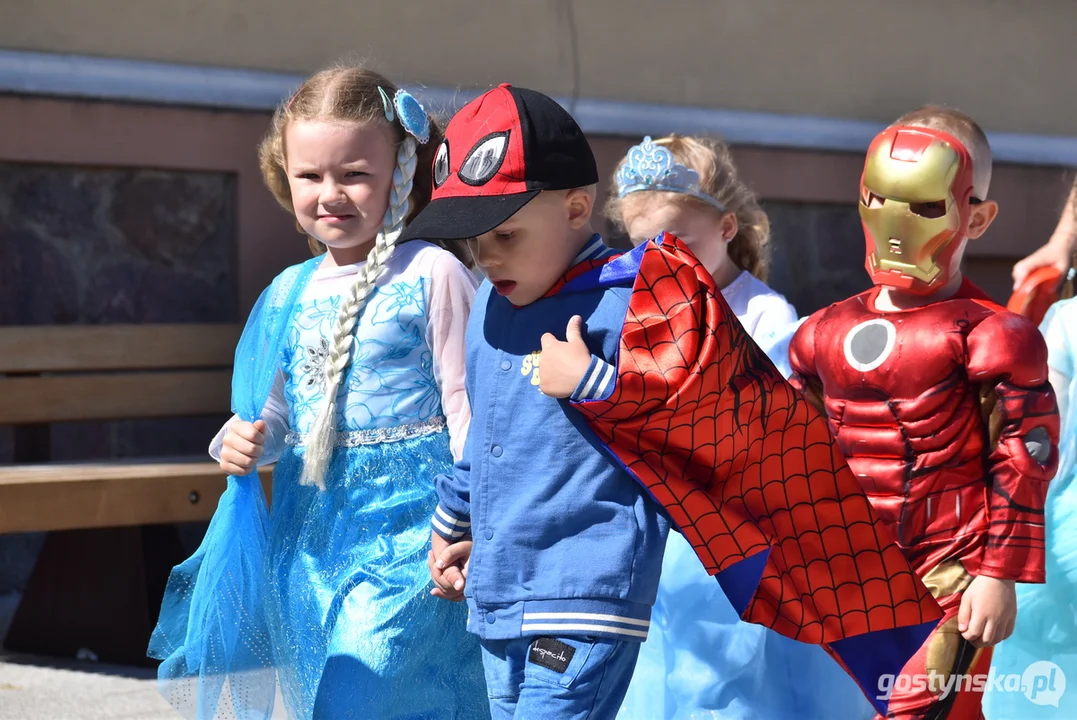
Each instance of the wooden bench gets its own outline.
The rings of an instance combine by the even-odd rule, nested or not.
[[[0,465],[0,533],[50,531],[4,644],[10,650],[72,656],[81,648],[91,649],[102,661],[142,663],[147,640],[155,622],[168,572],[185,554],[173,523],[209,520],[226,483],[222,471],[208,456],[146,460],[113,460],[73,463],[51,462],[49,423],[218,415],[224,420],[229,412],[232,361],[241,326],[180,324],[37,327],[0,327],[0,425],[15,426],[15,465]]]

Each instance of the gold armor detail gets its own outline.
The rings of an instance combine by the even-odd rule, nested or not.
[[[925,669],[930,689],[937,695],[941,695],[945,688],[957,689],[949,685],[949,677],[954,673],[958,658],[958,653],[964,643],[962,636],[958,629],[958,618],[954,617],[938,627],[931,636],[926,650]],[[959,561],[947,561],[926,572],[922,580],[934,598],[948,597],[966,590],[973,579]],[[975,658],[967,667],[974,667]]]
[[[973,578],[965,569],[959,561],[946,561],[928,571],[921,580],[935,599],[952,596],[967,589]]]

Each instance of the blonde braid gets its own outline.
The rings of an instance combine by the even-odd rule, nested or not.
[[[335,428],[338,388],[350,360],[355,326],[378,280],[385,271],[408,214],[409,204],[417,162],[417,143],[409,134],[403,141],[398,151],[389,204],[385,215],[383,229],[378,235],[362,272],[340,307],[326,365],[324,402],[308,436],[301,485],[314,485],[325,490],[325,477],[335,442]]]

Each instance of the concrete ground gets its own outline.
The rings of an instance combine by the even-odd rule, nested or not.
[[[176,720],[178,716],[156,691],[155,671],[142,668],[127,668],[84,661],[16,655],[0,651],[0,720],[96,720],[106,718],[132,720]],[[18,601],[18,595],[0,596],[0,640],[4,636]]]
[[[96,662],[17,655],[0,650],[0,720],[176,720],[180,717],[158,693],[155,671],[151,669],[115,666]],[[18,595],[0,595],[0,641],[4,637],[18,601]],[[274,720],[287,717],[278,693]],[[226,716],[229,708],[221,708]]]
[[[155,674],[153,670],[120,667],[88,662],[17,656],[0,653],[0,720],[96,720],[100,719],[149,720],[175,720],[179,717],[157,692]]]

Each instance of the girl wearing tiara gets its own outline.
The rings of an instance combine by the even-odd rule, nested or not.
[[[476,284],[471,274],[451,253],[419,240],[397,246],[404,224],[430,200],[430,162],[440,134],[413,97],[367,69],[342,67],[312,75],[276,112],[259,154],[266,185],[322,254],[279,275],[258,301],[237,349],[233,393],[235,416],[214,439],[210,452],[231,477],[203,544],[191,559],[174,569],[150,652],[164,661],[159,672],[163,695],[189,718],[269,717],[277,684],[291,718],[441,718],[466,720],[488,717],[479,647],[465,629],[465,607],[431,598],[427,566],[430,520],[436,506],[433,476],[448,472],[461,452],[470,414],[463,383],[465,327]],[[275,461],[272,513],[267,513],[256,466]]]
[[[703,569],[689,543],[678,533],[669,535],[650,635],[641,648],[635,673],[619,718],[626,720],[673,720],[720,717],[757,720],[818,719],[870,717],[875,713],[859,688],[821,647],[799,643],[759,626],[741,622],[715,580]],[[606,216],[623,228],[637,245],[665,231],[683,240],[710,272],[724,299],[750,335],[786,376],[789,372],[787,345],[798,316],[783,296],[765,285],[768,262],[769,220],[751,191],[740,181],[728,147],[720,140],[675,135],[652,141],[649,137],[629,150],[614,175],[615,193],[606,206]]]

